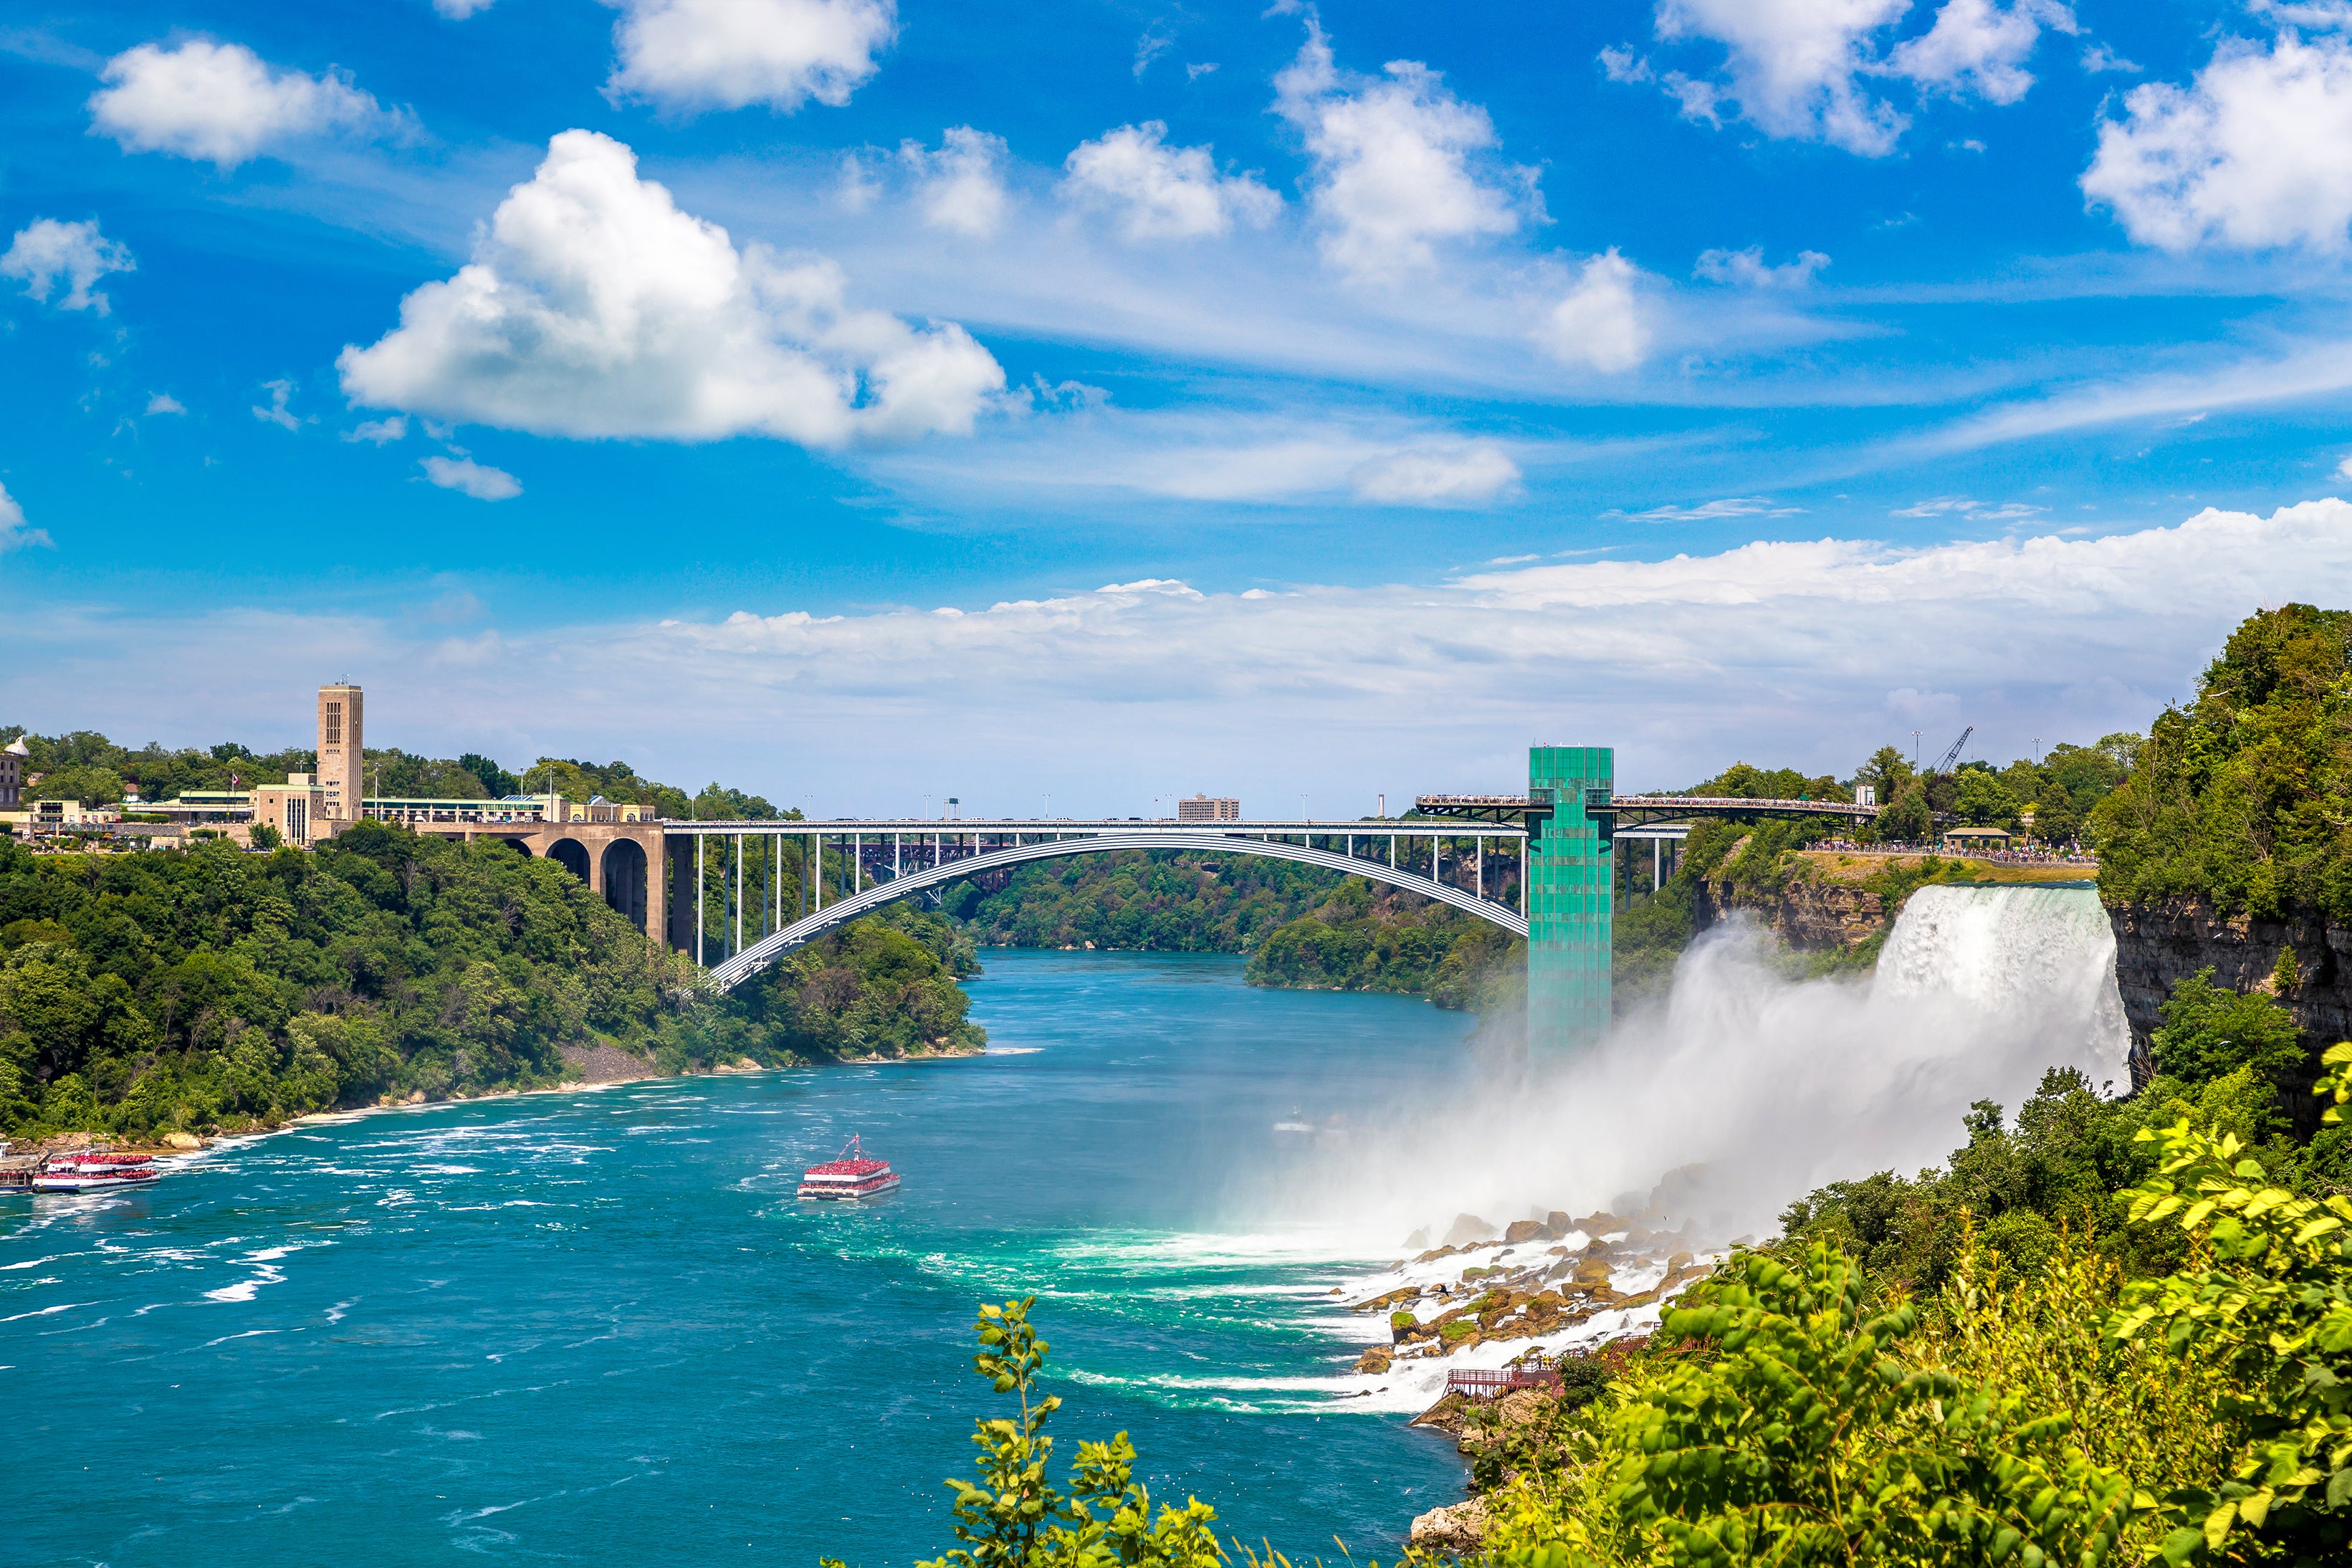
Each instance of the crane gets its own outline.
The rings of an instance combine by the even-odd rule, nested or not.
[[[1969,725],[1960,735],[1944,755],[1937,766],[1929,771],[1929,774],[1949,774],[1960,753],[1973,733],[1973,726]]]

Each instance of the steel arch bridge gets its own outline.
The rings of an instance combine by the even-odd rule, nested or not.
[[[1014,845],[913,869],[839,900],[773,932],[709,969],[707,979],[712,989],[724,992],[761,972],[786,953],[833,929],[887,904],[973,874],[1054,858],[1137,850],[1176,850],[1248,855],[1316,866],[1367,878],[1448,905],[1486,920],[1519,937],[1528,936],[1528,921],[1523,913],[1465,889],[1402,868],[1268,836],[1255,837],[1203,826],[1201,831],[1100,831]],[[1355,836],[1371,837],[1365,824],[1333,824],[1301,837]],[[1419,824],[1415,837],[1469,836],[1438,824]],[[1478,837],[1517,838],[1515,833],[1486,828]],[[1398,823],[1381,824],[1392,841]]]

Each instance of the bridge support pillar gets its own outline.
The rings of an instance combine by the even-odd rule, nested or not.
[[[1528,1037],[1530,1054],[1540,1060],[1590,1047],[1605,1034],[1612,1019],[1613,846],[1585,811],[1585,790],[1613,791],[1613,749],[1605,747],[1536,747],[1529,752],[1529,795],[1553,808],[1528,846],[1524,881],[1528,924]]]

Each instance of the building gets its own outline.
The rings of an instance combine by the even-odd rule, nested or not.
[[[362,689],[354,684],[321,686],[318,694],[316,787],[324,800],[326,817],[346,821],[356,820],[362,813],[363,755]]]
[[[306,847],[316,840],[332,837],[337,827],[328,810],[325,789],[310,773],[290,773],[283,784],[257,786],[251,793],[251,824],[273,826],[289,845]]]
[[[1177,803],[1177,821],[1181,822],[1217,822],[1240,820],[1242,816],[1238,799],[1230,797],[1209,797],[1204,795],[1198,795],[1189,799],[1180,799]]]
[[[0,751],[0,810],[15,811],[22,808],[22,792],[25,786],[23,771],[25,759],[30,752],[20,736]]]

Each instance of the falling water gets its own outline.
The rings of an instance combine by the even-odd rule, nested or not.
[[[1742,917],[1704,932],[1683,957],[1665,1001],[1624,1018],[1600,1047],[1552,1071],[1529,1078],[1486,1077],[1440,1105],[1419,1107],[1330,1161],[1318,1181],[1276,1200],[1281,1207],[1343,1224],[1385,1247],[1467,1212],[1497,1223],[1555,1208],[1583,1213],[1644,1194],[1673,1170],[1690,1216],[1730,1237],[1770,1231],[1782,1206],[1819,1184],[1889,1169],[1908,1173],[1937,1163],[1964,1139],[1962,1117],[1973,1101],[1989,1098],[2014,1110],[2052,1067],[2079,1069],[2095,1086],[2123,1080],[2128,1039],[2114,976],[2115,940],[2095,891],[2086,887],[1929,887],[1915,892],[1900,915],[1873,974],[1796,980],[1769,931]]]

